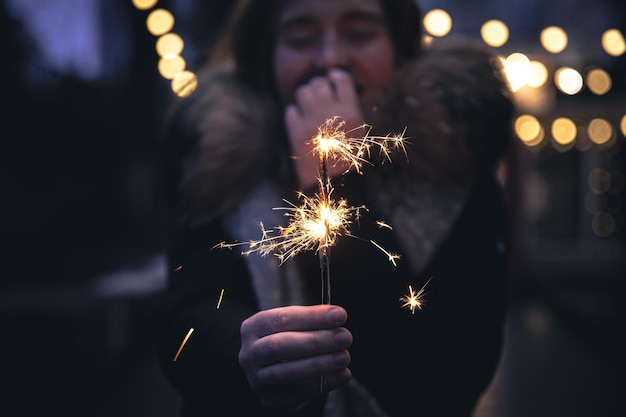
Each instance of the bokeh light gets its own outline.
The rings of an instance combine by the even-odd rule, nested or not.
[[[626,137],[626,113],[622,118],[620,123],[620,127],[622,134],[622,135]]]
[[[170,32],[163,35],[159,37],[156,43],[156,50],[159,56],[164,57],[171,55],[180,55],[184,48],[184,43],[182,38],[178,34]]]
[[[452,27],[452,20],[449,14],[445,11],[441,9],[434,9],[425,14],[423,21],[425,30],[433,36],[438,37],[442,37],[448,34]]]
[[[151,12],[148,16],[146,22],[147,28],[150,33],[155,36],[160,36],[168,32],[173,28],[174,24],[174,18],[172,14],[168,11],[164,9],[156,9]]]
[[[138,9],[141,10],[145,10],[149,9],[153,7],[157,4],[158,0],[132,0],[133,5]]]
[[[550,26],[543,29],[540,35],[540,39],[541,43],[545,50],[549,52],[554,54],[562,52],[567,46],[568,42],[568,37],[565,31],[561,28],[557,26]]]
[[[558,69],[555,73],[555,83],[559,90],[566,94],[571,95],[578,94],[576,93],[580,92],[583,86],[583,78],[581,74],[576,70],[572,68],[568,67],[563,67]]]
[[[504,71],[510,87],[513,92],[517,92],[522,87],[528,84],[531,67],[530,61],[528,57],[521,53],[517,52],[511,54],[504,59],[503,63]]]
[[[612,56],[620,56],[626,52],[626,42],[622,33],[617,29],[609,29],[603,33],[602,38],[602,46],[606,53]]]
[[[599,145],[605,144],[612,138],[613,134],[613,129],[611,125],[606,119],[597,118],[590,121],[587,129],[590,140]]]
[[[586,82],[587,86],[591,92],[597,95],[604,95],[610,90],[612,85],[612,81],[610,75],[605,71],[599,68],[595,68],[588,71],[586,77]]]
[[[499,47],[503,45],[508,41],[509,35],[509,30],[506,24],[499,20],[490,20],[484,23],[481,28],[481,36],[484,42],[488,45],[492,47]]]
[[[167,79],[172,79],[177,74],[185,70],[186,66],[186,62],[181,56],[177,55],[168,55],[160,59],[158,65],[158,70],[161,76]]]
[[[543,139],[545,135],[543,128],[537,118],[528,114],[518,116],[514,123],[514,130],[519,139],[525,144],[530,147],[538,145]]]
[[[571,143],[575,140],[577,133],[577,127],[573,121],[565,117],[561,117],[554,120],[551,127],[551,133],[554,141],[561,145],[567,145]]]
[[[196,74],[190,71],[183,71],[176,74],[173,78],[171,84],[171,88],[174,93],[180,97],[185,97],[189,96],[192,92],[196,90],[198,81]]]
[[[542,62],[535,60],[530,60],[530,69],[528,79],[528,85],[534,88],[538,88],[542,86],[547,82],[548,78],[548,71],[546,67]]]

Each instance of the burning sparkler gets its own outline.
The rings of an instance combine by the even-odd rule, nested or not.
[[[404,134],[383,136],[370,136],[371,126],[363,125],[347,132],[349,134],[356,130],[367,129],[367,133],[362,137],[354,138],[347,135],[343,128],[345,123],[334,116],[318,128],[318,135],[311,140],[312,150],[319,158],[319,192],[313,197],[307,197],[300,191],[297,196],[303,201],[300,207],[284,199],[289,207],[278,208],[286,211],[285,215],[290,219],[287,227],[278,226],[273,229],[266,229],[261,222],[262,239],[248,242],[249,249],[242,254],[247,255],[255,252],[263,256],[272,253],[277,256],[281,264],[301,251],[314,249],[319,254],[322,288],[322,304],[330,304],[330,250],[340,235],[352,236],[349,230],[350,223],[359,217],[359,212],[365,206],[355,207],[348,206],[346,201],[342,199],[335,201],[332,197],[333,190],[328,173],[329,157],[335,163],[343,162],[348,166],[346,173],[352,168],[359,174],[364,163],[370,163],[368,159],[371,155],[372,148],[377,148],[384,159],[391,161],[390,154],[393,149],[400,149],[407,157],[404,145]],[[394,266],[399,256],[389,252],[373,241],[370,242],[385,253]],[[242,244],[221,242],[217,247],[229,248]],[[392,228],[384,222],[378,222],[379,227]],[[321,393],[326,379],[322,376],[320,388]]]
[[[414,291],[411,285],[409,285],[409,294],[403,296],[399,299],[403,303],[401,308],[406,308],[410,309],[412,314],[414,314],[416,308],[419,310],[421,310],[423,304],[423,300],[422,298],[426,287],[432,278],[432,276],[421,288],[418,292]]]
[[[287,227],[278,226],[268,230],[261,223],[262,239],[247,242],[231,243],[221,242],[215,247],[228,248],[247,244],[249,249],[243,252],[244,256],[254,253],[265,256],[271,253],[278,257],[281,263],[303,251],[314,250],[319,254],[322,269],[327,270],[331,248],[339,236],[355,236],[350,233],[349,227],[351,223],[359,218],[360,210],[366,210],[365,206],[351,207],[345,199],[336,200],[332,198],[333,188],[328,177],[328,160],[347,163],[349,171],[352,167],[359,173],[364,163],[370,163],[368,159],[371,155],[372,148],[377,148],[385,159],[391,161],[390,156],[392,149],[398,149],[406,154],[403,135],[370,136],[371,129],[367,124],[346,132],[342,129],[346,123],[335,117],[326,121],[318,130],[318,135],[312,139],[313,152],[319,156],[319,192],[310,198],[299,191],[298,196],[302,203],[299,207],[284,199],[289,207],[279,207],[274,210],[285,210],[285,216],[289,218]],[[367,135],[356,138],[346,135],[361,128],[368,128]],[[378,245],[371,242],[383,251],[394,265],[399,256],[388,252]],[[379,221],[379,226],[390,228],[387,224]],[[327,297],[329,287],[322,293]]]

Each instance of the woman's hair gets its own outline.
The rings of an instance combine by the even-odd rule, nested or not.
[[[275,30],[279,15],[286,0],[240,0],[234,9],[229,24],[215,48],[208,66],[213,66],[230,60],[234,62],[236,72],[241,81],[256,89],[266,89],[271,87],[273,82],[272,58],[276,36]],[[418,6],[414,0],[379,0],[387,19],[389,31],[399,64],[419,55],[421,51],[422,28],[421,23],[421,14]]]

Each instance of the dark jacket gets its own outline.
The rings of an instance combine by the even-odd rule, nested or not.
[[[454,44],[433,50],[398,71],[398,76],[381,96],[376,114],[371,115],[372,125],[382,131],[408,129],[408,161],[400,154],[392,164],[374,164],[359,175],[351,173],[335,183],[335,194],[347,199],[351,205],[368,207],[351,231],[356,237],[343,236],[332,249],[331,268],[332,302],[348,310],[347,327],[354,335],[351,368],[354,377],[388,415],[469,416],[479,396],[490,381],[500,356],[507,297],[506,282],[507,219],[502,190],[492,174],[509,141],[512,107],[494,57],[484,50]],[[185,416],[268,415],[250,389],[237,360],[240,344],[239,328],[242,321],[263,307],[263,296],[251,275],[250,265],[258,255],[241,256],[240,251],[214,248],[221,242],[233,242],[241,220],[257,223],[269,209],[267,204],[240,209],[264,183],[270,183],[281,198],[296,199],[283,137],[276,123],[281,113],[261,94],[246,89],[225,69],[204,77],[199,90],[179,105],[166,136],[171,145],[166,173],[172,204],[168,253],[172,308],[164,327],[160,352],[165,373],[185,399]],[[303,304],[320,303],[320,273],[318,255],[304,251],[290,263],[302,279]],[[402,310],[400,299],[411,288],[420,289],[427,281],[422,310]],[[396,268],[369,240],[401,255]],[[326,398],[319,398],[301,414],[321,416]],[[347,407],[357,411],[361,401],[351,402],[348,394]],[[393,226],[394,231],[376,226],[377,219]],[[290,284],[281,280],[268,282],[268,287]],[[178,351],[190,328],[194,330],[184,347]]]

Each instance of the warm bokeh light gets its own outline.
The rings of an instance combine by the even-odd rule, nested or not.
[[[160,36],[168,32],[173,28],[174,24],[174,18],[172,14],[168,11],[164,9],[156,9],[150,13],[147,18],[146,23],[148,31],[153,35]]]
[[[539,121],[533,116],[528,114],[524,114],[516,118],[514,125],[515,132],[519,139],[528,146],[535,146],[543,140],[544,136],[544,131]]]
[[[153,7],[157,4],[158,0],[132,0],[133,5],[138,9],[141,10],[145,10],[149,9]]]
[[[591,191],[596,194],[602,194],[607,192],[611,187],[611,175],[605,169],[599,168],[595,168],[590,171],[588,178],[588,184]]]
[[[622,33],[617,29],[609,29],[603,33],[602,38],[602,46],[606,53],[613,56],[620,56],[626,52],[626,42]]]
[[[568,67],[563,67],[558,69],[555,73],[555,82],[560,91],[566,94],[571,95],[578,94],[576,93],[580,92],[583,86],[583,78],[581,74],[576,70],[572,68]]]
[[[626,113],[622,118],[620,123],[620,127],[622,134],[622,135],[626,137]]]
[[[542,86],[547,82],[548,78],[548,71],[545,65],[541,61],[532,60],[530,63],[530,68],[528,79],[528,85],[534,88],[538,88]]]
[[[159,56],[164,57],[170,55],[179,55],[182,53],[184,46],[184,42],[178,34],[170,32],[163,35],[159,37],[156,43],[156,50]]]
[[[614,217],[610,214],[606,212],[599,212],[594,215],[592,221],[592,227],[593,233],[597,236],[602,238],[607,237],[611,235],[615,232],[616,224]]]
[[[512,91],[515,92],[528,83],[531,66],[530,61],[526,55],[517,52],[509,55],[503,62],[504,71]]]
[[[613,134],[613,129],[611,125],[606,119],[597,118],[592,120],[589,124],[587,129],[590,140],[599,145],[605,144],[612,138]]]
[[[177,74],[185,70],[186,66],[186,62],[181,56],[177,55],[169,55],[160,59],[158,65],[158,70],[161,76],[167,79],[172,79]]]
[[[426,47],[430,46],[433,42],[433,37],[429,35],[425,35],[425,33],[422,37],[422,45]]]
[[[424,27],[427,32],[433,36],[438,37],[442,37],[446,35],[450,32],[452,25],[452,20],[449,14],[445,11],[441,9],[434,9],[425,14],[423,21]]]
[[[186,97],[190,95],[197,87],[197,82],[198,82],[196,74],[190,71],[183,71],[176,74],[173,78],[171,84],[172,91],[180,97]]]
[[[604,95],[610,90],[612,85],[612,81],[610,75],[605,71],[599,68],[594,68],[587,72],[586,78],[586,82],[587,86],[591,92],[597,95]]]
[[[551,127],[551,133],[554,141],[561,145],[566,145],[571,143],[575,140],[577,133],[577,128],[574,122],[566,117],[561,117],[554,120]]]
[[[548,52],[556,54],[561,52],[567,47],[568,41],[568,37],[566,33],[562,28],[555,26],[549,26],[542,30],[540,37],[541,44]]]
[[[499,20],[490,20],[484,23],[481,28],[481,36],[484,42],[488,45],[492,47],[499,47],[503,45],[508,41],[509,35],[509,30],[506,24]]]

